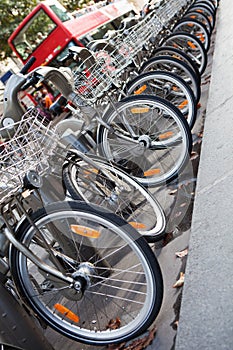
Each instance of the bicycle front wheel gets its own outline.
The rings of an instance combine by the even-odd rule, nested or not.
[[[26,258],[23,254],[13,247],[10,256],[13,277],[20,294],[23,298],[39,317],[58,332],[74,340],[94,345],[103,345],[127,341],[137,336],[146,330],[152,323],[156,317],[161,307],[163,292],[163,285],[161,271],[155,255],[143,237],[126,222],[109,211],[100,208],[75,201],[71,202],[54,203],[40,210],[32,215],[33,226],[26,220],[21,225],[17,233],[18,240],[33,251],[42,261],[61,271],[65,276],[69,276],[73,279],[74,283],[65,282],[40,268]]]
[[[99,152],[110,161],[114,161],[121,166],[141,183],[147,186],[154,186],[166,183],[178,176],[186,164],[192,147],[192,138],[189,126],[182,114],[177,108],[167,101],[158,97],[141,95],[130,96],[122,100],[106,113],[103,120],[108,126],[101,125],[98,134]]]
[[[147,60],[141,67],[140,71],[141,73],[151,71],[163,71],[170,72],[174,74],[184,80],[192,90],[195,97],[197,103],[200,98],[200,81],[199,76],[196,75],[190,66],[180,59],[176,57],[172,57],[168,55],[153,57]]]
[[[207,53],[201,41],[195,36],[189,33],[181,32],[174,32],[166,37],[162,42],[161,45],[164,46],[172,46],[185,52],[191,58],[198,68],[199,71],[201,75],[203,74],[206,68],[207,64]]]
[[[159,240],[165,235],[166,220],[165,215],[162,207],[153,195],[137,181],[114,164],[108,163],[99,157],[93,156],[89,156],[92,164],[87,160],[75,156],[68,160],[63,169],[63,180],[66,187],[72,198],[78,200],[82,199],[87,203],[94,203],[100,206],[111,210],[128,222],[132,226],[138,230],[147,240],[151,242]]]
[[[193,92],[187,83],[182,79],[175,74],[170,72],[161,71],[151,71],[143,73],[139,75],[131,81],[129,83],[126,90],[128,94],[140,94],[141,90],[145,94],[163,98],[170,102],[179,109],[187,121],[191,130],[194,125],[196,120],[197,110],[197,106],[195,97]]]

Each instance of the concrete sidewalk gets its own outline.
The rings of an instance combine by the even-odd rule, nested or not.
[[[212,350],[233,349],[233,204],[233,74],[233,8],[231,0],[221,0],[217,16],[215,50],[213,60],[210,90],[207,109],[196,193],[189,250],[178,331],[175,350]]]

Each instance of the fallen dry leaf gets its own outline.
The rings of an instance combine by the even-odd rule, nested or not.
[[[180,276],[179,280],[177,280],[175,284],[174,283],[173,288],[178,288],[182,286],[183,286],[184,282],[184,280],[185,274],[182,272],[180,272]]]
[[[174,330],[177,330],[179,321],[177,320],[173,322],[172,327]]]
[[[193,160],[199,157],[199,154],[196,152],[192,152],[191,155],[190,160]]]
[[[184,203],[180,204],[180,207],[184,207],[189,203],[183,202]]]
[[[106,329],[108,329],[112,330],[120,328],[121,324],[121,320],[117,317],[116,319],[111,319],[106,327]]]
[[[180,258],[187,256],[188,252],[188,249],[185,249],[179,252],[176,252],[175,255]]]
[[[174,215],[174,218],[180,217],[179,216],[183,213],[181,212],[182,211],[178,212]]]

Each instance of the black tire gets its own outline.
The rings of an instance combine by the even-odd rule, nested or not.
[[[13,246],[10,258],[14,280],[22,297],[40,318],[58,332],[74,340],[93,345],[105,345],[129,340],[141,334],[150,326],[158,314],[161,306],[163,294],[163,284],[161,271],[155,255],[143,237],[126,222],[112,213],[101,208],[77,202],[60,202],[49,205],[33,214],[31,218],[37,230],[26,219],[20,226],[17,233],[17,239],[30,248],[41,259],[54,268],[58,265],[62,267],[62,274],[75,280],[75,284],[64,281],[37,267],[24,256]],[[67,250],[60,245],[59,236],[53,234],[52,227],[56,227],[56,231],[60,231],[60,235],[65,235],[69,244],[73,245],[76,254],[68,255]],[[118,322],[118,328],[109,330],[111,318]],[[45,246],[43,239],[47,242]]]
[[[209,19],[211,23],[212,29],[214,29],[216,20],[216,16],[215,12],[213,12],[211,8],[210,8],[204,4],[195,4],[194,2],[194,6],[193,4],[188,11],[196,11],[202,13],[204,13]]]
[[[211,22],[206,14],[194,11],[190,11],[186,13],[183,18],[184,19],[188,18],[197,20],[203,24],[206,28],[211,36],[213,29]]]

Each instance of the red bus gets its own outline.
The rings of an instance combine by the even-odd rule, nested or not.
[[[48,65],[59,66],[59,62],[67,53],[68,48],[73,45],[86,46],[89,41],[103,38],[107,31],[117,29],[122,19],[135,15],[133,8],[127,0],[119,0],[99,8],[94,9],[90,12],[83,14],[83,11],[78,11],[73,14],[68,13],[64,7],[57,0],[47,0],[39,3],[26,17],[12,34],[8,40],[9,45],[15,53],[24,64],[32,56],[36,56],[36,61],[31,69],[41,65]]]

